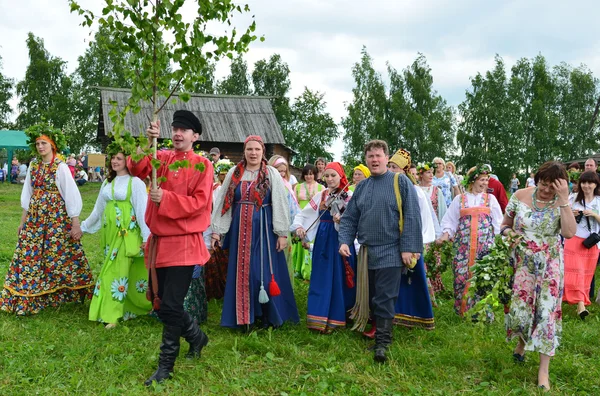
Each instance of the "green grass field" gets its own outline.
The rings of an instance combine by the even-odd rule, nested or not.
[[[87,320],[88,304],[72,304],[44,311],[36,316],[20,318],[0,312],[0,395],[133,394],[258,394],[275,395],[298,394],[536,394],[538,355],[529,353],[524,364],[518,365],[512,359],[513,344],[505,343],[503,325],[499,320],[489,328],[481,329],[459,318],[453,313],[451,301],[446,300],[435,310],[436,329],[430,332],[395,328],[389,364],[376,365],[366,348],[369,344],[357,333],[345,329],[330,335],[320,335],[307,331],[304,319],[297,325],[285,325],[276,331],[259,331],[246,334],[219,327],[221,302],[211,301],[209,305],[209,322],[202,326],[211,339],[200,360],[191,362],[179,357],[175,367],[175,378],[148,390],[141,384],[156,368],[161,326],[153,317],[138,318],[107,332],[102,325]],[[565,306],[563,340],[550,368],[552,394],[600,394],[600,308],[594,304],[585,323],[577,319],[575,307]],[[13,254],[21,210],[19,206],[20,186],[1,184],[0,189],[0,274],[3,278]],[[95,274],[100,271],[101,259],[98,235],[86,235],[83,240],[85,251]],[[81,188],[84,201],[83,219],[91,212],[99,188],[99,184],[89,184]],[[308,284],[296,281],[295,290],[301,318],[305,318]],[[446,287],[451,287],[451,274],[445,274]]]

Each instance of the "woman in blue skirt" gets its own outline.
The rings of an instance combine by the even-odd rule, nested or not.
[[[307,315],[307,328],[324,333],[328,333],[339,327],[345,326],[347,313],[354,305],[356,297],[355,280],[355,250],[351,246],[352,256],[345,260],[339,255],[338,224],[342,214],[352,194],[348,189],[348,182],[341,164],[337,162],[328,163],[323,174],[328,187],[323,193],[315,195],[310,202],[295,218],[290,230],[295,233],[299,238],[314,241],[312,264],[311,282],[309,288]]]
[[[299,319],[297,308],[283,250],[287,247],[287,238],[290,222],[289,217],[288,192],[277,170],[268,165],[264,157],[265,149],[262,138],[252,135],[247,138],[244,145],[244,159],[228,172],[213,208],[212,221],[212,240],[213,247],[221,242],[221,237],[225,235],[223,249],[229,249],[228,271],[220,326],[235,328],[252,326],[258,318],[264,327],[279,327],[286,321],[297,323]]]

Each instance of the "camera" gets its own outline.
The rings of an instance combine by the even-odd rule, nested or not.
[[[575,217],[576,222],[579,223],[582,219],[584,215],[583,211],[579,211],[579,214],[576,216]]]

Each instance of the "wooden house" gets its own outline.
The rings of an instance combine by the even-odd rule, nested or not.
[[[203,130],[199,140],[194,147],[207,152],[213,147],[218,147],[221,153],[234,162],[242,160],[243,143],[248,135],[258,135],[262,137],[266,147],[266,158],[278,153],[290,162],[294,151],[286,146],[283,135],[277,121],[268,97],[192,94],[190,100],[186,102],[181,101],[176,95],[165,105],[159,116],[161,127],[161,138],[171,138],[171,124],[174,112],[183,109],[193,112],[200,120]],[[128,101],[131,92],[127,89],[100,88],[100,107],[97,136],[100,141],[107,142],[114,124],[109,116],[113,102],[117,104],[117,109],[122,109]],[[152,103],[144,103],[140,112],[136,114],[129,113],[125,120],[125,129],[131,132],[133,136],[137,136],[147,128],[152,117]]]

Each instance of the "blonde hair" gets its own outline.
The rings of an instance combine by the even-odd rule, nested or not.
[[[277,169],[278,166],[285,165],[286,167],[286,171],[285,180],[288,181],[290,180],[290,168],[288,163],[286,159],[280,155],[274,155],[268,160],[268,165],[272,166]]]
[[[455,164],[451,161],[447,161],[449,162],[446,162],[445,166],[448,167],[446,166],[451,166],[452,168],[452,173],[456,173],[456,168]]]
[[[442,162],[444,167],[446,166],[446,162],[441,158],[439,157],[435,157],[432,161],[434,164],[436,161],[440,161]]]

